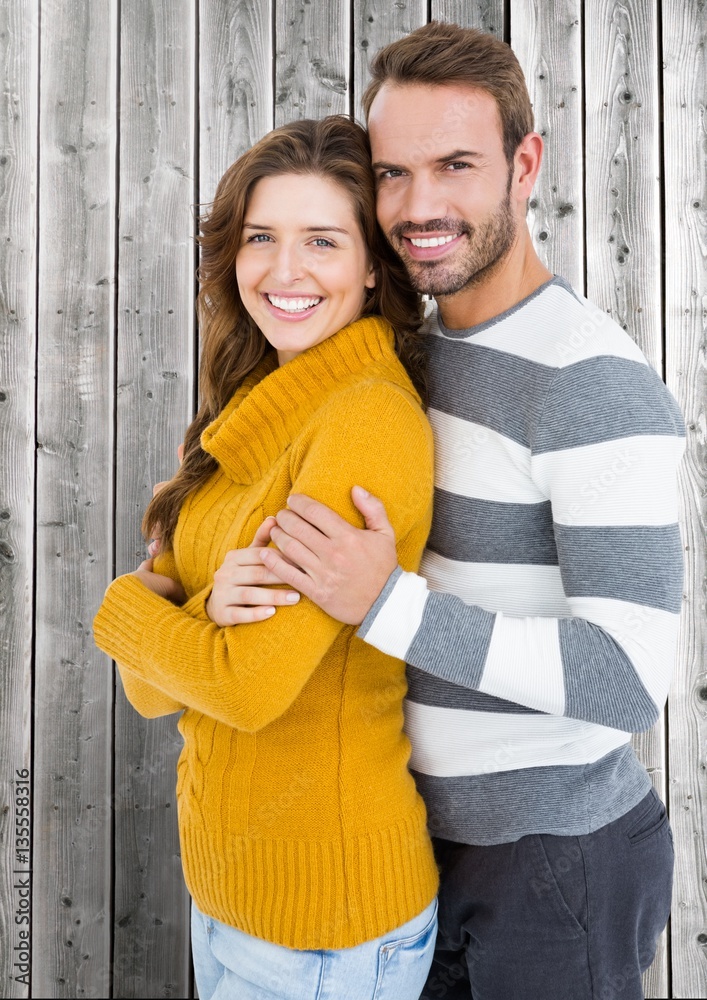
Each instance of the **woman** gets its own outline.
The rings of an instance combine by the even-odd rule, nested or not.
[[[346,118],[335,116],[319,122],[301,121],[272,132],[228,169],[219,185],[210,215],[203,223],[199,305],[203,343],[200,409],[187,434],[180,472],[154,497],[143,523],[148,537],[160,526],[164,555],[110,585],[93,626],[97,644],[119,663],[127,696],[147,718],[181,710],[179,726],[185,742],[178,766],[179,825],[185,878],[193,900],[192,951],[201,998],[417,998],[424,984],[435,942],[437,873],[426,828],[424,806],[406,769],[410,746],[403,733],[404,665],[376,651],[303,597],[286,610],[228,608],[234,566],[239,583],[272,583],[252,546],[266,545],[271,519],[293,490],[311,495],[356,523],[362,523],[349,494],[354,483],[363,483],[385,501],[399,540],[399,561],[406,570],[417,567],[430,524],[432,489],[431,435],[403,360],[419,380],[418,312],[415,294],[375,222],[374,187],[365,132]]]

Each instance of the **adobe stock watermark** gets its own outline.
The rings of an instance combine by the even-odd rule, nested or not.
[[[15,937],[13,947],[12,979],[29,988],[31,965],[31,880],[32,876],[31,861],[31,782],[29,769],[23,768],[15,770],[14,785],[14,856],[13,869],[14,919]]]

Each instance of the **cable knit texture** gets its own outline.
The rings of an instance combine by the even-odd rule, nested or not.
[[[202,436],[202,445],[219,463],[218,471],[183,504],[172,552],[157,559],[155,570],[180,580],[189,598],[182,608],[156,595],[131,574],[119,578],[110,585],[93,626],[97,644],[118,662],[127,694],[137,711],[150,718],[183,709],[179,725],[185,744],[178,765],[177,785],[183,866],[189,890],[201,911],[252,935],[298,949],[345,948],[379,936],[413,918],[429,904],[437,890],[437,872],[426,827],[426,812],[407,768],[410,746],[403,732],[402,702],[406,689],[404,664],[369,646],[303,596],[295,607],[280,609],[267,621],[220,629],[204,611],[214,574],[229,549],[247,546],[265,517],[285,507],[290,492],[301,492],[322,501],[358,527],[364,521],[351,502],[350,487],[358,483],[383,500],[397,535],[400,565],[407,570],[417,569],[430,524],[433,486],[432,437],[415,391],[394,352],[392,329],[379,318],[365,318],[278,368],[274,354],[268,355]]]

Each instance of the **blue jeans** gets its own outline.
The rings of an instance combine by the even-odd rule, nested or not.
[[[355,947],[338,950],[293,950],[249,935],[204,915],[192,903],[192,945],[194,969],[200,1000],[418,1000],[432,961],[437,931],[437,903],[435,899],[421,914],[389,933]]]
[[[436,840],[435,849],[441,872],[439,931],[436,954],[423,995],[424,1000],[644,1000],[641,976],[653,960],[657,940],[669,916],[673,866],[672,838],[665,808],[653,790],[625,815],[590,834],[572,837],[544,834],[528,835],[515,842],[483,847]]]

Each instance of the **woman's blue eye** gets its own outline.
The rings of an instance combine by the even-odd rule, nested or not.
[[[324,238],[316,238],[312,241],[316,246],[323,247],[333,247],[334,245],[332,242]]]
[[[269,241],[270,237],[266,234],[255,234],[247,239],[247,242],[254,242],[258,243],[264,241]]]

